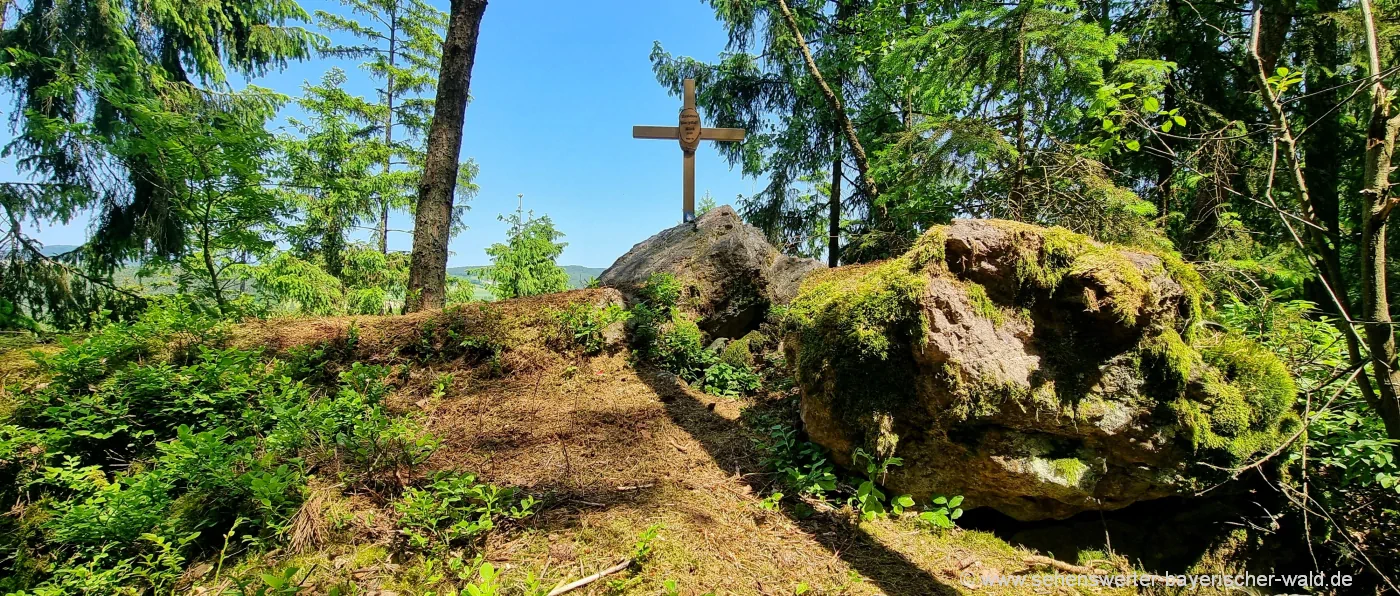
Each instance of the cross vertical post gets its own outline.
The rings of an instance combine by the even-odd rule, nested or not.
[[[721,142],[732,142],[743,141],[746,130],[730,128],[703,128],[695,102],[695,79],[685,79],[683,85],[683,105],[679,115],[679,127],[634,126],[633,138],[678,140],[683,153],[683,222],[692,222],[695,217],[695,150],[702,139]]]

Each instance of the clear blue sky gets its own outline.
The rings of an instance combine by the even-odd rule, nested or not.
[[[504,238],[505,227],[496,216],[516,209],[517,194],[524,194],[525,209],[550,216],[569,242],[560,263],[604,268],[636,243],[681,220],[681,153],[675,142],[631,139],[632,124],[674,125],[681,102],[656,83],[648,58],[654,40],[672,53],[713,61],[723,48],[727,36],[708,5],[698,0],[621,0],[602,2],[571,0],[493,0],[485,13],[471,86],[473,101],[467,110],[462,155],[480,164],[479,191],[467,219],[470,229],[452,242],[450,266],[486,264],[485,247]],[[734,202],[734,196],[761,190],[763,182],[741,177],[706,141],[697,154],[697,196],[709,191],[720,205]],[[355,63],[317,60],[295,64],[254,83],[296,96],[304,80],[315,81],[334,64],[348,71],[352,93],[372,96],[372,85]],[[86,218],[66,226],[51,226],[32,234],[47,244],[79,244],[86,239],[89,223]],[[340,10],[335,0],[303,0],[306,10]],[[390,249],[409,249],[410,235],[390,234]],[[401,212],[391,223],[392,229],[412,229],[412,216]],[[13,179],[13,163],[0,163],[0,179]],[[448,0],[428,0],[446,12]]]

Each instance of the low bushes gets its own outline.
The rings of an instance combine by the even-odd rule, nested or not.
[[[221,555],[232,541],[238,552],[258,552],[286,543],[294,520],[309,495],[308,481],[312,477],[394,502],[407,541],[447,546],[488,531],[493,516],[527,516],[535,502],[503,489],[475,483],[471,476],[443,476],[395,501],[403,483],[402,473],[424,462],[440,444],[414,416],[392,414],[385,404],[396,369],[355,362],[346,367],[335,359],[353,350],[356,333],[339,342],[293,349],[284,359],[226,345],[227,326],[181,301],[162,302],[133,324],[114,324],[51,355],[34,354],[46,379],[30,388],[7,387],[14,400],[10,413],[0,416],[0,499],[16,505],[16,515],[0,517],[0,594],[155,593],[172,591],[190,563]],[[422,506],[430,499],[448,508],[432,515]]]
[[[722,355],[706,348],[703,335],[695,321],[675,308],[681,294],[679,283],[670,274],[654,273],[639,290],[640,301],[631,308],[632,335],[634,348],[639,356],[656,363],[706,392],[716,395],[735,397],[756,392],[760,386],[760,379],[751,366],[752,356],[745,357],[738,351]],[[748,345],[746,341],[742,346],[747,354]]]

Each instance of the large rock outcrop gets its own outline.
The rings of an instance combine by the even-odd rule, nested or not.
[[[1214,472],[1272,448],[1297,420],[1289,411],[1297,391],[1278,360],[1251,341],[1198,326],[1203,288],[1198,274],[1174,256],[1106,246],[1071,232],[1002,221],[964,220],[928,231],[905,256],[876,264],[841,267],[814,274],[804,282],[787,315],[785,347],[802,392],[801,415],[811,439],[831,449],[836,460],[850,466],[854,451],[904,458],[885,479],[890,489],[923,499],[935,495],[964,495],[969,506],[990,506],[1021,520],[1061,518],[1088,510],[1121,508],[1137,501],[1189,493]]]
[[[736,338],[757,327],[773,304],[786,304],[794,297],[803,277],[825,266],[818,261],[784,255],[768,243],[761,231],[744,223],[729,205],[711,210],[693,222],[669,228],[634,246],[599,277],[603,286],[617,288],[630,295],[654,273],[670,273],[685,286],[679,308],[695,316],[701,329],[713,337]]]

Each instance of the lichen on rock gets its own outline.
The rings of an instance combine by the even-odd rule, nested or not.
[[[922,498],[935,494],[964,494],[971,506],[987,505],[1021,519],[1064,517],[1084,510],[1120,508],[1137,501],[1186,493],[1219,468],[1235,465],[1274,445],[1295,421],[1288,412],[1297,391],[1276,357],[1241,336],[1203,330],[1199,324],[1206,292],[1198,274],[1175,255],[1102,244],[1067,230],[1002,221],[963,220],[929,230],[905,255],[884,262],[826,270],[807,278],[784,317],[785,349],[802,393],[801,415],[812,439],[832,449],[835,460],[847,466],[855,447],[906,460],[887,477],[889,488]]]

